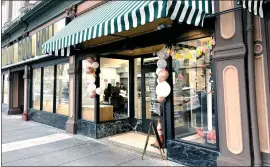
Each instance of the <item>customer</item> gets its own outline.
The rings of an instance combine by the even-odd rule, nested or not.
[[[104,91],[104,97],[105,95],[104,100],[105,101],[109,101],[109,97],[111,97],[112,93],[112,85],[110,82],[107,87]]]

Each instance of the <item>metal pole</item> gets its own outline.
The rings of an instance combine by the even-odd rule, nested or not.
[[[254,52],[253,33],[253,18],[252,13],[251,13],[247,11],[247,30],[246,28],[247,34],[247,38],[248,64],[248,78],[249,98],[249,106],[251,121],[251,125],[252,145],[254,162],[254,166],[261,166],[262,162],[261,159],[261,155],[259,141],[258,124],[257,113],[256,108],[257,110],[256,101],[255,83],[255,79],[254,60]]]

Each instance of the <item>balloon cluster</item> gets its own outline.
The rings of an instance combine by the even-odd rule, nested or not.
[[[166,80],[168,79],[169,73],[166,69],[167,65],[167,63],[166,59],[170,56],[171,52],[170,48],[164,47],[164,48],[156,53],[159,59],[157,63],[157,66],[156,73],[158,76],[157,82],[158,84],[156,87],[157,101],[161,103],[165,102],[166,98],[170,93],[171,92],[171,88],[169,84],[168,84]]]
[[[89,65],[86,68],[86,74],[88,74],[87,79],[87,92],[89,92],[90,99],[91,98],[95,98],[98,93],[99,96],[100,92],[100,88],[97,88],[95,84],[96,78],[96,69],[99,67],[99,63],[97,62],[96,61],[93,57],[89,57],[88,56],[87,61]]]

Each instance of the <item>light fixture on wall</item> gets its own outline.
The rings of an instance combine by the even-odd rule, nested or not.
[[[156,29],[156,31],[162,30],[162,29],[166,28],[170,28],[172,26],[168,24],[166,24],[162,23],[164,24],[159,24]]]

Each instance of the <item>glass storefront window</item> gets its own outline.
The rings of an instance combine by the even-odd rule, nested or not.
[[[135,59],[134,60],[134,75],[135,73],[134,80],[134,100],[135,114],[135,118],[140,119],[142,119],[142,108],[141,103],[142,105],[141,90],[141,58],[137,58]]]
[[[53,112],[53,105],[54,83],[54,66],[47,66],[49,67],[44,67],[43,85],[43,110],[49,112]]]
[[[127,60],[115,59],[105,58],[101,58],[100,61],[100,90],[101,88],[100,97],[100,121],[104,121],[121,119],[126,118],[129,116],[129,91],[128,93],[129,87],[129,61]]]
[[[57,65],[57,81],[56,88],[57,86],[56,95],[56,113],[63,115],[64,115],[68,116],[69,112],[69,77],[68,72],[69,64],[67,63],[63,64],[61,64]]]
[[[31,53],[32,57],[35,57],[36,55],[36,34],[33,34],[32,37],[32,49]]]
[[[33,69],[32,87],[32,108],[37,109],[35,110],[40,110],[41,89],[41,68],[37,69]]]
[[[2,83],[4,84],[3,89],[3,103],[8,104],[8,90],[9,92],[8,87],[8,82],[9,84],[8,80],[8,76],[6,73],[3,78],[4,82]]]
[[[173,77],[174,113],[175,135],[175,140],[184,140],[206,145],[210,147],[216,147],[216,132],[215,121],[216,115],[213,103],[214,99],[213,88],[213,81],[211,59],[211,51],[209,45],[211,38],[205,38],[177,43],[175,48],[177,52],[173,58]]]
[[[89,93],[87,90],[88,85],[87,78],[88,74],[86,74],[86,69],[89,64],[87,61],[88,60],[83,60],[82,63],[82,83],[81,97],[82,109],[81,107],[82,115],[82,119],[90,121],[94,121],[94,104],[95,100],[94,98],[90,98]]]
[[[13,54],[14,56],[14,63],[17,63],[18,61],[18,43],[15,43],[13,46],[13,50],[14,50]]]
[[[54,35],[58,32],[65,27],[65,19],[66,18],[62,19],[59,21],[55,23],[54,24]]]

